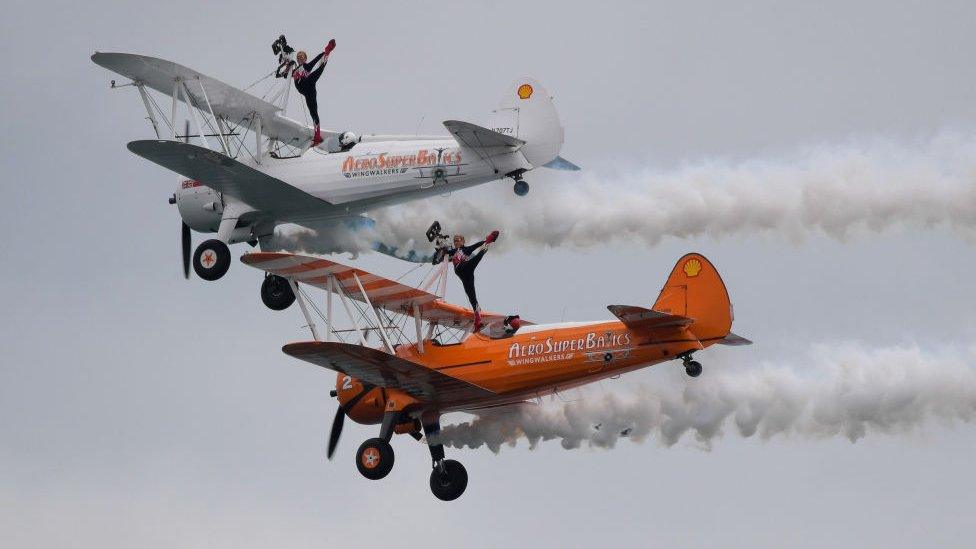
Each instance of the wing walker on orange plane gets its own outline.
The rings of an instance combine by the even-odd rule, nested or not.
[[[356,467],[364,477],[376,480],[385,477],[394,466],[393,434],[406,434],[427,443],[433,461],[429,487],[437,498],[448,501],[458,498],[467,486],[467,471],[458,461],[447,459],[438,436],[442,414],[458,411],[477,413],[496,408],[523,404],[534,399],[674,359],[680,359],[688,375],[696,378],[703,370],[692,355],[714,344],[743,345],[751,342],[732,333],[733,310],[726,287],[713,265],[703,256],[691,252],[678,260],[653,306],[608,305],[616,320],[538,325],[510,315],[482,313],[484,328],[473,334],[474,311],[444,301],[449,261],[438,264],[418,288],[325,259],[279,252],[245,253],[241,262],[265,271],[281,291],[261,296],[272,309],[282,310],[297,300],[313,339],[284,345],[284,353],[339,373],[332,394],[340,402],[329,438],[328,457],[333,456],[346,416],[361,424],[380,424],[379,436],[363,441],[356,453]],[[334,295],[353,326],[340,330],[333,322]],[[325,312],[309,298],[302,285],[326,289]],[[315,323],[316,316],[325,323],[324,333]],[[368,343],[377,334],[379,343]]]

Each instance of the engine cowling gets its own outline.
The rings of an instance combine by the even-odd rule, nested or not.
[[[211,188],[193,180],[183,180],[174,194],[174,199],[183,220],[189,227],[198,232],[207,232],[216,233],[219,227],[223,210],[223,201],[220,193]]]
[[[361,424],[381,424],[386,405],[386,400],[381,388],[374,387],[363,394],[364,386],[362,382],[355,378],[344,374],[338,374],[336,384],[336,395],[340,404],[344,406],[349,402],[355,400],[354,406],[347,410],[347,415],[353,420]]]

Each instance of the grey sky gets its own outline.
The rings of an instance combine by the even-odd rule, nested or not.
[[[297,312],[270,313],[257,298],[260,274],[236,263],[221,283],[185,282],[179,272],[178,215],[166,202],[179,178],[130,154],[123,145],[151,133],[135,93],[107,89],[111,74],[89,62],[93,50],[141,52],[178,61],[232,84],[247,85],[273,68],[269,44],[282,31],[297,45],[314,51],[335,35],[339,45],[319,86],[324,126],[357,131],[440,132],[440,119],[479,119],[494,106],[505,85],[524,73],[538,77],[553,95],[567,132],[563,155],[614,184],[614,175],[649,166],[665,169],[716,160],[780,158],[801,147],[877,137],[912,144],[945,130],[976,132],[975,6],[970,2],[775,2],[587,3],[325,2],[288,4],[10,2],[0,22],[4,75],[0,80],[4,195],[0,274],[7,283],[0,339],[0,546],[304,546],[345,543],[419,546],[584,545],[867,547],[968,546],[976,489],[971,469],[976,453],[973,425],[934,426],[903,436],[869,435],[865,440],[743,440],[730,434],[705,453],[690,443],[666,449],[652,441],[604,450],[565,451],[556,444],[502,451],[454,450],[472,478],[466,495],[450,506],[433,499],[427,488],[428,452],[410,440],[396,440],[397,466],[386,480],[371,483],[358,475],[351,460],[355,447],[377,429],[348,423],[334,463],[324,462],[324,447],[335,404],[327,395],[335,377],[282,355],[280,344],[303,337]],[[489,256],[479,269],[479,295],[487,309],[515,310],[536,321],[606,318],[606,303],[651,303],[676,258],[689,249],[705,253],[721,271],[736,306],[736,331],[757,341],[755,347],[702,353],[705,370],[793,362],[813,345],[852,340],[870,348],[913,343],[927,349],[972,345],[976,333],[975,247],[944,228],[908,227],[840,242],[823,236],[797,244],[776,235],[665,241],[652,248],[616,244],[586,251],[519,249]],[[621,392],[679,366],[667,364],[595,388]],[[362,267],[398,276],[410,267],[387,258],[363,255]],[[467,200],[493,201],[512,192],[505,182],[464,193]],[[557,187],[566,180],[553,172],[531,174],[533,186]]]

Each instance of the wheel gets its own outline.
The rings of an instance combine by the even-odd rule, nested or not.
[[[698,377],[702,372],[702,366],[699,362],[695,361],[690,361],[685,364],[686,373],[691,377]]]
[[[275,275],[270,275],[265,278],[261,286],[261,298],[263,303],[269,308],[276,311],[280,311],[288,308],[296,299],[292,289],[289,283],[285,278]]]
[[[356,464],[359,471],[364,477],[373,480],[378,480],[383,478],[392,470],[394,463],[394,452],[392,446],[386,441],[380,438],[372,438],[365,441],[359,448],[356,455]]]
[[[431,473],[430,480],[430,486],[433,493],[438,499],[445,501],[451,501],[461,496],[466,489],[468,478],[465,468],[460,462],[453,460],[443,460],[443,472],[439,467],[435,467]]]
[[[516,195],[520,196],[524,196],[528,194],[529,190],[529,184],[523,180],[519,180],[515,182],[513,189]]]
[[[229,269],[231,259],[229,247],[221,241],[216,239],[211,239],[204,242],[198,246],[193,256],[193,264],[194,270],[200,278],[209,281],[213,281],[222,277]]]

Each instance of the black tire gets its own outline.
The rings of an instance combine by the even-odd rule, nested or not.
[[[529,184],[523,180],[520,180],[515,182],[513,189],[516,195],[520,196],[524,196],[528,194],[529,190]]]
[[[695,361],[690,361],[685,364],[686,374],[691,377],[698,377],[702,372],[702,366],[699,362]]]
[[[199,245],[193,255],[193,265],[195,273],[202,279],[209,281],[214,281],[222,277],[228,270],[230,265],[231,259],[229,247],[221,241],[216,239],[210,239]]]
[[[437,466],[432,470],[430,478],[430,487],[433,494],[439,499],[443,501],[451,501],[456,499],[462,495],[466,488],[468,481],[467,473],[464,467],[460,462],[453,460],[445,460],[443,463],[444,469],[443,473]]]
[[[392,469],[394,464],[394,452],[392,446],[386,441],[380,438],[372,438],[365,441],[359,448],[356,455],[356,462],[357,468],[362,475],[367,478],[373,480],[378,480],[387,476]]]
[[[295,301],[296,297],[289,283],[285,278],[275,275],[268,275],[264,280],[261,286],[261,298],[263,303],[270,309],[277,311],[285,310]]]

